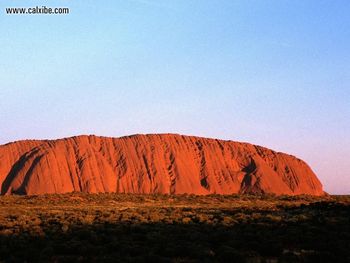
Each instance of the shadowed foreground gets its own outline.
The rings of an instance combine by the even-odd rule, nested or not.
[[[4,196],[0,198],[0,262],[107,262],[126,261],[175,262],[212,261],[225,262],[229,261],[240,262],[350,262],[350,196],[316,197],[229,196],[210,195],[206,196],[183,195],[179,196],[104,194],[93,195],[83,194],[66,194],[62,195],[28,196]]]

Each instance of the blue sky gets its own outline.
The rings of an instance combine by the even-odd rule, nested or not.
[[[19,0],[2,0],[0,4],[0,143],[29,138],[56,138],[82,134],[92,134],[108,136],[119,136],[137,133],[158,133],[169,132],[250,142],[295,155],[307,161],[323,182],[326,190],[332,193],[350,193],[350,1],[345,1],[229,0],[175,0],[171,1],[143,0],[106,1],[74,0],[49,1]],[[61,16],[33,15],[5,15],[4,7],[30,7],[37,6],[70,7],[70,14]]]

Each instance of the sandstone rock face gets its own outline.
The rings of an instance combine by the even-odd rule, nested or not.
[[[132,193],[199,194],[268,193],[294,195],[302,194],[323,195],[322,185],[308,165],[301,160],[287,154],[275,152],[266,148],[245,143],[170,134],[156,134],[154,135],[136,135],[118,138],[112,138],[92,136],[81,136],[56,140],[34,140],[20,141],[0,146],[0,178],[1,194],[28,194],[65,193],[74,191],[91,193],[106,192]]]

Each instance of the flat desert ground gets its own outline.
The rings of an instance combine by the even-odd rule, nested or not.
[[[72,193],[73,194],[30,196],[0,196],[0,262],[158,262],[350,262],[350,196],[326,196],[322,197],[300,196],[293,197],[289,196],[212,195],[208,196],[182,195],[92,194]]]

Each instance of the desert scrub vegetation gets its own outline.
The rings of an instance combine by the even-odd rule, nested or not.
[[[350,196],[328,196],[322,197],[300,196],[269,196],[231,195],[227,196],[217,195],[204,196],[184,195],[143,195],[121,194],[90,194],[74,193],[61,195],[23,196],[0,196],[0,262],[145,262],[264,262],[350,262]]]

